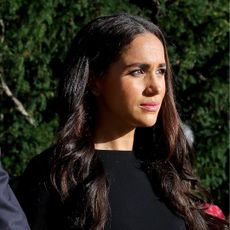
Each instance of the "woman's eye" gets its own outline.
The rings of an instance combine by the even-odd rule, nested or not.
[[[130,75],[135,76],[139,76],[145,73],[144,72],[142,69],[137,69],[132,71],[131,70]]]
[[[162,68],[157,70],[156,69],[156,74],[160,76],[164,76],[166,72],[166,69]]]

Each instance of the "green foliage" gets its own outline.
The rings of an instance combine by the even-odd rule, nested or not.
[[[220,201],[222,197],[228,196],[229,190],[229,178],[228,171],[229,157],[228,152],[229,148],[228,133],[228,114],[229,108],[228,102],[229,98],[228,89],[228,77],[229,71],[228,67],[229,57],[228,36],[229,30],[228,5],[227,1],[192,0],[192,1],[179,0],[175,1],[161,1],[161,10],[158,19],[159,23],[168,36],[170,55],[177,84],[177,100],[179,103],[184,122],[190,125],[194,132],[195,136],[195,142],[194,146],[197,153],[197,170],[202,180],[204,186],[209,187]]]
[[[57,103],[55,99],[57,81],[59,77],[59,67],[65,55],[71,41],[76,32],[87,22],[95,17],[122,11],[140,15],[151,15],[151,8],[145,9],[139,7],[129,0],[93,0],[80,0],[76,1],[64,0],[42,0],[36,1],[13,0],[1,2],[0,45],[0,58],[1,62],[0,73],[15,97],[21,101],[26,110],[35,120],[35,125],[31,125],[17,109],[11,98],[7,96],[0,87],[0,140],[3,156],[2,160],[5,167],[10,171],[11,175],[20,175],[31,158],[55,142],[55,135],[58,124],[56,111]],[[228,175],[227,168],[229,143],[228,142],[228,126],[227,122],[228,114],[228,35],[229,31],[228,10],[228,1],[189,0],[161,1],[157,20],[167,35],[170,56],[176,81],[177,100],[179,105],[183,121],[191,126],[195,134],[195,148],[197,152],[197,170],[205,186],[209,186],[221,202],[228,192]]]

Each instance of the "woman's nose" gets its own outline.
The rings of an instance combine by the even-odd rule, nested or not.
[[[161,92],[163,88],[165,83],[164,84],[164,79],[161,79],[161,76],[160,78],[153,74],[151,76],[150,75],[146,81],[146,85],[145,89],[143,93],[146,96],[153,96],[159,94],[161,93],[159,92]]]

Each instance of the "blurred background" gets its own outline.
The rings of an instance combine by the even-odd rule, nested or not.
[[[178,108],[183,121],[193,130],[195,139],[194,144],[196,152],[196,170],[200,177],[204,186],[210,189],[216,204],[222,208],[225,214],[229,213],[229,99],[229,15],[229,2],[224,0],[101,0],[39,0],[35,1],[23,0],[2,1],[0,6],[0,132],[1,160],[3,165],[13,178],[21,175],[30,159],[44,150],[55,142],[55,134],[58,126],[56,88],[61,64],[72,39],[77,32],[85,23],[98,16],[112,14],[118,12],[126,12],[143,16],[148,18],[159,25],[165,33],[169,49],[169,53],[175,79],[176,99]]]

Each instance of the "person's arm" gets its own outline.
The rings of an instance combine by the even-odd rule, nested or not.
[[[15,196],[8,183],[9,181],[9,177],[6,171],[2,168],[1,163],[0,166],[0,229],[5,230],[28,230],[30,229],[26,219],[25,215],[20,206]]]

